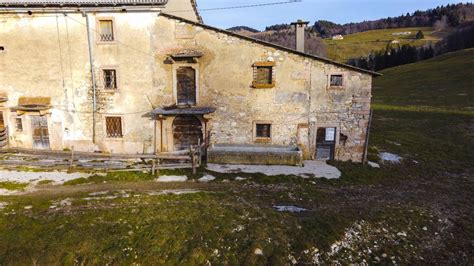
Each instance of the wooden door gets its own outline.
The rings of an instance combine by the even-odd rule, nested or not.
[[[33,148],[36,149],[49,149],[50,147],[49,134],[47,118],[46,116],[31,116],[32,121],[33,139]]]
[[[5,127],[4,119],[3,114],[2,110],[1,112],[0,110],[0,130],[3,130]]]
[[[196,72],[194,68],[188,67],[181,67],[177,69],[177,105],[196,105]]]
[[[316,141],[316,159],[319,160],[333,160],[335,155],[336,133],[336,128],[318,128],[317,132]]]
[[[174,149],[175,151],[182,150],[188,150],[191,146],[196,147],[200,141],[202,143],[203,138],[201,121],[194,115],[183,115],[181,116],[177,116],[173,122],[173,127]]]

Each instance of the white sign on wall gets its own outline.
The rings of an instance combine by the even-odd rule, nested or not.
[[[326,128],[326,133],[325,140],[328,141],[335,141],[335,128]]]

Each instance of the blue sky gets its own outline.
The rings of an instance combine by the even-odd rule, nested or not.
[[[200,12],[203,18],[205,23],[222,28],[227,28],[239,25],[243,25],[255,28],[261,30],[266,26],[282,23],[288,23],[300,19],[308,20],[312,23],[317,20],[328,20],[339,23],[356,22],[366,20],[370,20],[392,16],[396,16],[417,10],[423,10],[450,3],[458,3],[461,1],[439,0],[303,0],[302,2],[283,5],[279,5],[244,9],[239,9],[212,11],[206,11]],[[284,0],[196,0],[200,9],[256,4],[286,1]]]

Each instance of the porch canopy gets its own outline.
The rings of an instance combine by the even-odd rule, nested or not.
[[[151,112],[154,115],[204,115],[208,114],[213,113],[217,110],[213,107],[183,107],[183,108],[174,106],[176,107],[167,107],[157,108]]]
[[[20,97],[18,101],[18,105],[11,108],[12,111],[16,111],[19,115],[29,112],[38,112],[42,115],[48,113],[50,108],[51,108],[51,98],[49,97]]]

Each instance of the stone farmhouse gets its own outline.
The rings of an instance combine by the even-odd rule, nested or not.
[[[216,161],[258,163],[258,156],[238,157],[246,152],[261,151],[265,154],[276,152],[276,161],[267,159],[266,163],[287,163],[283,157],[286,152],[295,153],[306,159],[332,159],[359,162],[363,160],[367,140],[370,111],[372,80],[376,73],[304,53],[304,30],[307,22],[299,21],[293,24],[297,31],[297,48],[291,49],[257,40],[203,24],[194,0],[22,0],[0,0],[0,138],[2,145],[12,148],[62,150],[127,154],[153,154],[189,149],[189,145],[208,144],[209,161]]]

